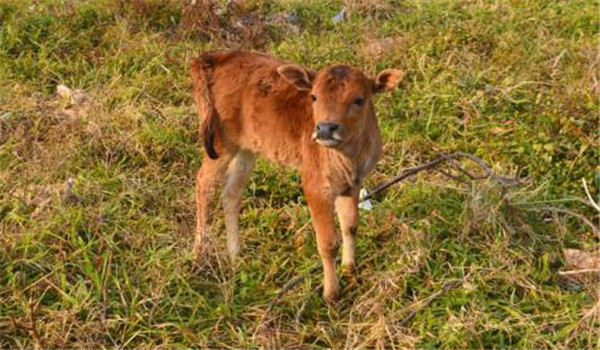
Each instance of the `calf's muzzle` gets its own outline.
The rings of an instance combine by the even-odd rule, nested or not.
[[[321,122],[316,125],[316,139],[319,140],[334,140],[339,141],[335,134],[336,131],[339,130],[339,124],[331,122]]]

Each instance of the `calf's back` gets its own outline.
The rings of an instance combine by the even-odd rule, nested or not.
[[[301,167],[303,143],[311,142],[310,137],[311,131],[314,126],[309,103],[310,97],[308,92],[298,90],[282,78],[277,71],[277,67],[287,63],[266,55],[234,51],[232,52],[215,52],[207,53],[192,61],[192,74],[194,78],[196,100],[200,101],[204,98],[200,79],[210,79],[208,85],[212,93],[214,107],[218,112],[219,125],[215,131],[215,148],[222,151],[235,152],[241,149],[259,153],[273,161],[297,168]],[[207,69],[202,69],[202,63],[209,61],[210,77],[205,76]]]

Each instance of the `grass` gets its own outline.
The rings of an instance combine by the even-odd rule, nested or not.
[[[345,5],[339,2],[249,1],[239,15],[226,13],[217,25],[178,1],[7,1],[0,3],[0,183],[0,346],[4,348],[197,347],[228,348],[264,347],[289,348],[594,348],[600,346],[599,319],[592,309],[598,302],[597,278],[566,279],[557,272],[565,267],[562,249],[598,250],[598,238],[576,218],[539,208],[553,206],[580,213],[597,222],[594,211],[580,202],[583,177],[597,198],[600,178],[598,164],[598,1],[377,1],[375,5],[348,0],[349,19],[336,25],[329,20]],[[369,189],[406,168],[434,158],[439,152],[464,151],[480,156],[499,173],[531,178],[530,183],[503,195],[497,185],[483,181],[464,188],[434,174],[423,174],[376,197],[373,211],[363,211],[357,248],[359,273],[357,284],[343,283],[343,300],[336,308],[328,308],[319,296],[320,273],[286,295],[259,326],[268,303],[287,280],[310,269],[318,257],[297,173],[260,162],[247,189],[241,223],[244,245],[241,263],[232,268],[226,260],[223,234],[215,237],[213,258],[199,271],[193,266],[190,251],[194,227],[194,178],[204,156],[200,150],[188,68],[189,59],[203,51],[220,47],[256,48],[316,68],[343,60],[372,73],[394,66],[407,72],[401,89],[376,101],[386,154],[366,184]],[[55,95],[57,84],[84,90],[89,98],[80,106]],[[396,39],[394,48],[374,56],[365,46],[387,36]],[[281,13],[293,13],[298,19],[295,24],[265,21]],[[254,19],[251,30],[235,32],[233,24],[240,19]],[[216,219],[218,232],[223,231],[222,219]]]

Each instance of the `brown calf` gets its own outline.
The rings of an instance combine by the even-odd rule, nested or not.
[[[402,77],[402,71],[390,69],[383,71],[373,78],[368,77],[360,71],[345,65],[333,65],[318,72],[261,54],[236,51],[219,51],[204,54],[191,61],[191,73],[194,83],[194,96],[201,116],[200,131],[208,157],[203,163],[197,175],[197,229],[194,246],[195,258],[200,257],[204,237],[208,230],[208,212],[218,183],[224,178],[222,196],[229,254],[233,260],[239,253],[238,219],[243,189],[253,168],[256,155],[261,154],[276,162],[301,170],[303,190],[306,196],[317,237],[318,250],[323,262],[324,276],[324,298],[331,303],[339,297],[339,286],[335,271],[335,258],[339,244],[333,215],[336,210],[341,227],[343,246],[342,265],[344,274],[352,274],[355,269],[355,238],[358,221],[358,197],[363,179],[374,167],[381,154],[382,146],[372,100],[373,94],[394,89]]]

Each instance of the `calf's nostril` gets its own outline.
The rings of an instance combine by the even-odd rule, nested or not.
[[[327,132],[331,132],[335,131],[339,129],[339,125],[336,123],[326,122],[322,122],[324,123],[318,123],[316,126],[316,130],[318,131]]]
[[[340,125],[336,123],[332,122],[323,122],[316,124],[315,129],[316,127],[316,138],[321,139],[332,139],[334,138],[334,134],[339,128],[340,130]]]

